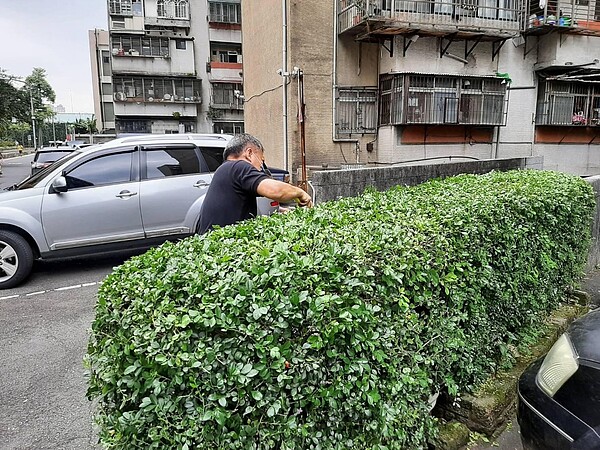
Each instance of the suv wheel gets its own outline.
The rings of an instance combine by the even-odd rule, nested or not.
[[[33,253],[31,248],[27,241],[20,235],[12,231],[0,230],[0,289],[6,289],[16,286],[30,274],[33,263]]]

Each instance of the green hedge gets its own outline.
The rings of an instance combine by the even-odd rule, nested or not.
[[[109,276],[100,289],[87,357],[90,373],[88,396],[98,400],[100,439],[107,448],[216,449],[419,449],[436,433],[436,423],[429,413],[428,397],[441,388],[452,393],[467,390],[496,369],[508,347],[558,305],[566,288],[579,278],[588,248],[594,196],[590,185],[574,176],[544,171],[516,171],[479,176],[466,175],[383,192],[368,191],[361,196],[322,204],[315,208],[249,221],[174,244],[167,244],[127,261]]]

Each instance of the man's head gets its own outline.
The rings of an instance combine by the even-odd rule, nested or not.
[[[264,159],[264,150],[261,142],[255,137],[246,133],[242,133],[234,136],[228,143],[223,154],[223,159],[225,160],[232,159],[230,160],[244,159],[254,166],[257,169],[261,171]]]

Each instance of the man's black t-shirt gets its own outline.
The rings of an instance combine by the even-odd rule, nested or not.
[[[249,163],[242,160],[226,160],[215,172],[203,203],[201,211],[198,232],[202,234],[208,231],[215,225],[224,226],[236,223],[249,218],[255,217],[257,213],[256,199],[258,186],[260,182],[268,177],[265,173],[258,170]]]

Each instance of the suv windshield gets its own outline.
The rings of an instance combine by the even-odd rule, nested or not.
[[[50,151],[38,152],[35,158],[35,161],[41,163],[54,162],[75,151],[71,148],[67,148],[69,149]]]
[[[56,164],[51,164],[33,175],[10,187],[6,190],[17,190],[26,189],[30,188],[34,186],[50,172],[56,168]],[[63,165],[70,160],[76,156],[81,153],[78,151],[73,151],[68,154],[60,159],[61,160],[56,162]]]

